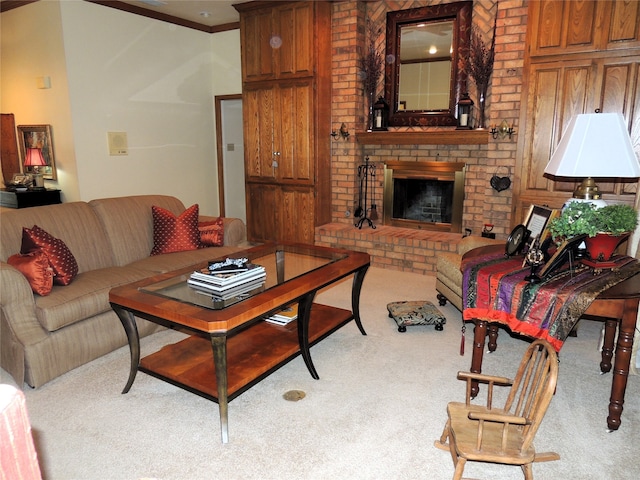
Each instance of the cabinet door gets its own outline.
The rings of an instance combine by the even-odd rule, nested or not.
[[[248,182],[246,185],[247,209],[247,239],[252,242],[266,242],[278,240],[279,236],[277,225],[278,202],[277,198],[277,194],[279,187],[275,185],[269,185]]]
[[[570,1],[558,0],[531,1],[529,10],[530,46],[530,56],[553,55],[565,55],[571,53],[597,52],[603,50],[621,50],[640,47],[640,2],[624,0],[574,0]]]
[[[243,4],[236,5],[241,12],[241,41],[242,47],[243,81],[247,82],[310,76],[314,74],[314,14],[315,2],[273,2],[277,6],[261,9],[244,11]]]
[[[621,112],[631,126],[632,140],[636,146],[640,141],[640,126],[635,125],[640,111],[640,82],[638,78],[640,63],[640,56],[619,58],[542,63],[531,65],[528,82],[527,109],[523,116],[523,131],[520,140],[523,153],[516,164],[517,178],[514,218],[522,218],[530,204],[546,204],[557,209],[570,197],[577,183],[556,181],[544,176],[544,170],[567,125],[573,116],[583,113],[591,113],[598,109],[604,112]],[[610,184],[599,180],[598,184],[605,198],[632,202],[637,185],[635,181],[621,181]]]
[[[251,180],[275,181],[280,182],[312,184],[314,177],[314,146],[315,140],[313,99],[314,81],[301,81],[295,83],[275,85],[263,88],[245,88],[243,103],[246,175]]]

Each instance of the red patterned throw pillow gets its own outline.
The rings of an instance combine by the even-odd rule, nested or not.
[[[200,234],[198,228],[198,224],[199,208],[198,204],[194,204],[177,217],[171,212],[161,207],[152,206],[152,210],[154,230],[154,244],[151,254],[152,256],[167,253],[185,251],[198,249],[200,245]]]
[[[224,229],[223,218],[220,217],[213,221],[199,222],[198,227],[199,230],[201,247],[218,246],[223,246],[224,242]]]
[[[78,266],[75,258],[64,242],[50,234],[36,225],[31,229],[23,228],[21,254],[28,254],[40,250],[45,253],[52,268],[55,276],[53,282],[58,285],[69,285],[78,273]]]
[[[54,273],[51,267],[47,256],[42,250],[38,249],[31,253],[25,255],[19,254],[12,255],[7,259],[7,263],[15,268],[23,274],[27,279],[34,293],[45,296],[51,292],[53,284]]]

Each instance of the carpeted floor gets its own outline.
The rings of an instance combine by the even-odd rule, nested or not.
[[[128,374],[129,354],[125,347],[50,382],[37,390],[26,389],[27,403],[43,473],[46,480],[99,479],[421,479],[436,480],[453,478],[451,455],[432,446],[444,427],[447,401],[464,399],[464,384],[455,378],[458,370],[469,370],[471,355],[472,328],[468,328],[465,357],[459,355],[461,315],[453,306],[439,307],[448,320],[442,333],[429,326],[415,326],[400,334],[386,312],[386,303],[401,300],[430,300],[437,305],[434,278],[371,267],[365,280],[361,304],[362,319],[368,335],[362,337],[352,322],[312,349],[312,356],[321,380],[313,380],[299,357],[229,404],[230,444],[221,445],[217,405],[141,373],[127,395],[120,395]],[[640,376],[629,377],[621,429],[607,434],[606,419],[612,375],[600,375],[597,347],[601,323],[587,320],[581,322],[577,338],[570,338],[562,350],[558,388],[535,444],[539,451],[558,451],[562,460],[534,465],[536,479],[640,479]],[[497,352],[485,356],[483,372],[512,376],[528,344],[501,331]],[[465,477],[489,479],[522,479],[520,468],[469,463]],[[350,280],[321,293],[316,301],[348,308],[350,303]],[[155,351],[163,344],[181,336],[169,330],[142,340],[143,354]],[[296,403],[282,399],[287,390],[303,390],[307,395]],[[4,371],[1,380],[12,383]]]

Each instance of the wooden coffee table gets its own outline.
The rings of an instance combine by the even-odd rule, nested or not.
[[[300,354],[313,378],[319,378],[310,356],[310,347],[354,319],[362,335],[366,335],[359,316],[360,290],[371,259],[367,253],[305,245],[280,243],[259,246],[230,255],[235,258],[246,257],[253,263],[265,266],[267,277],[263,291],[255,293],[244,299],[232,299],[221,304],[187,286],[186,281],[194,270],[206,266],[206,262],[115,288],[110,291],[110,303],[123,325],[127,335],[131,356],[131,366],[128,381],[122,393],[127,393],[133,384],[137,371],[141,371],[219,403],[222,443],[228,443],[228,402],[254,385]],[[189,334],[187,338],[141,359],[139,337],[134,317],[142,318]],[[353,274],[351,301],[353,307],[349,310],[313,303],[317,291]],[[284,326],[267,323],[264,319],[284,306],[298,302],[298,319]]]

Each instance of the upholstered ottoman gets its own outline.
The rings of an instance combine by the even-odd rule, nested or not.
[[[443,325],[447,322],[444,316],[430,301],[401,301],[387,304],[387,308],[389,312],[389,317],[394,319],[398,326],[398,332],[406,332],[406,326],[417,325],[435,325],[435,330],[439,331],[443,331]]]

